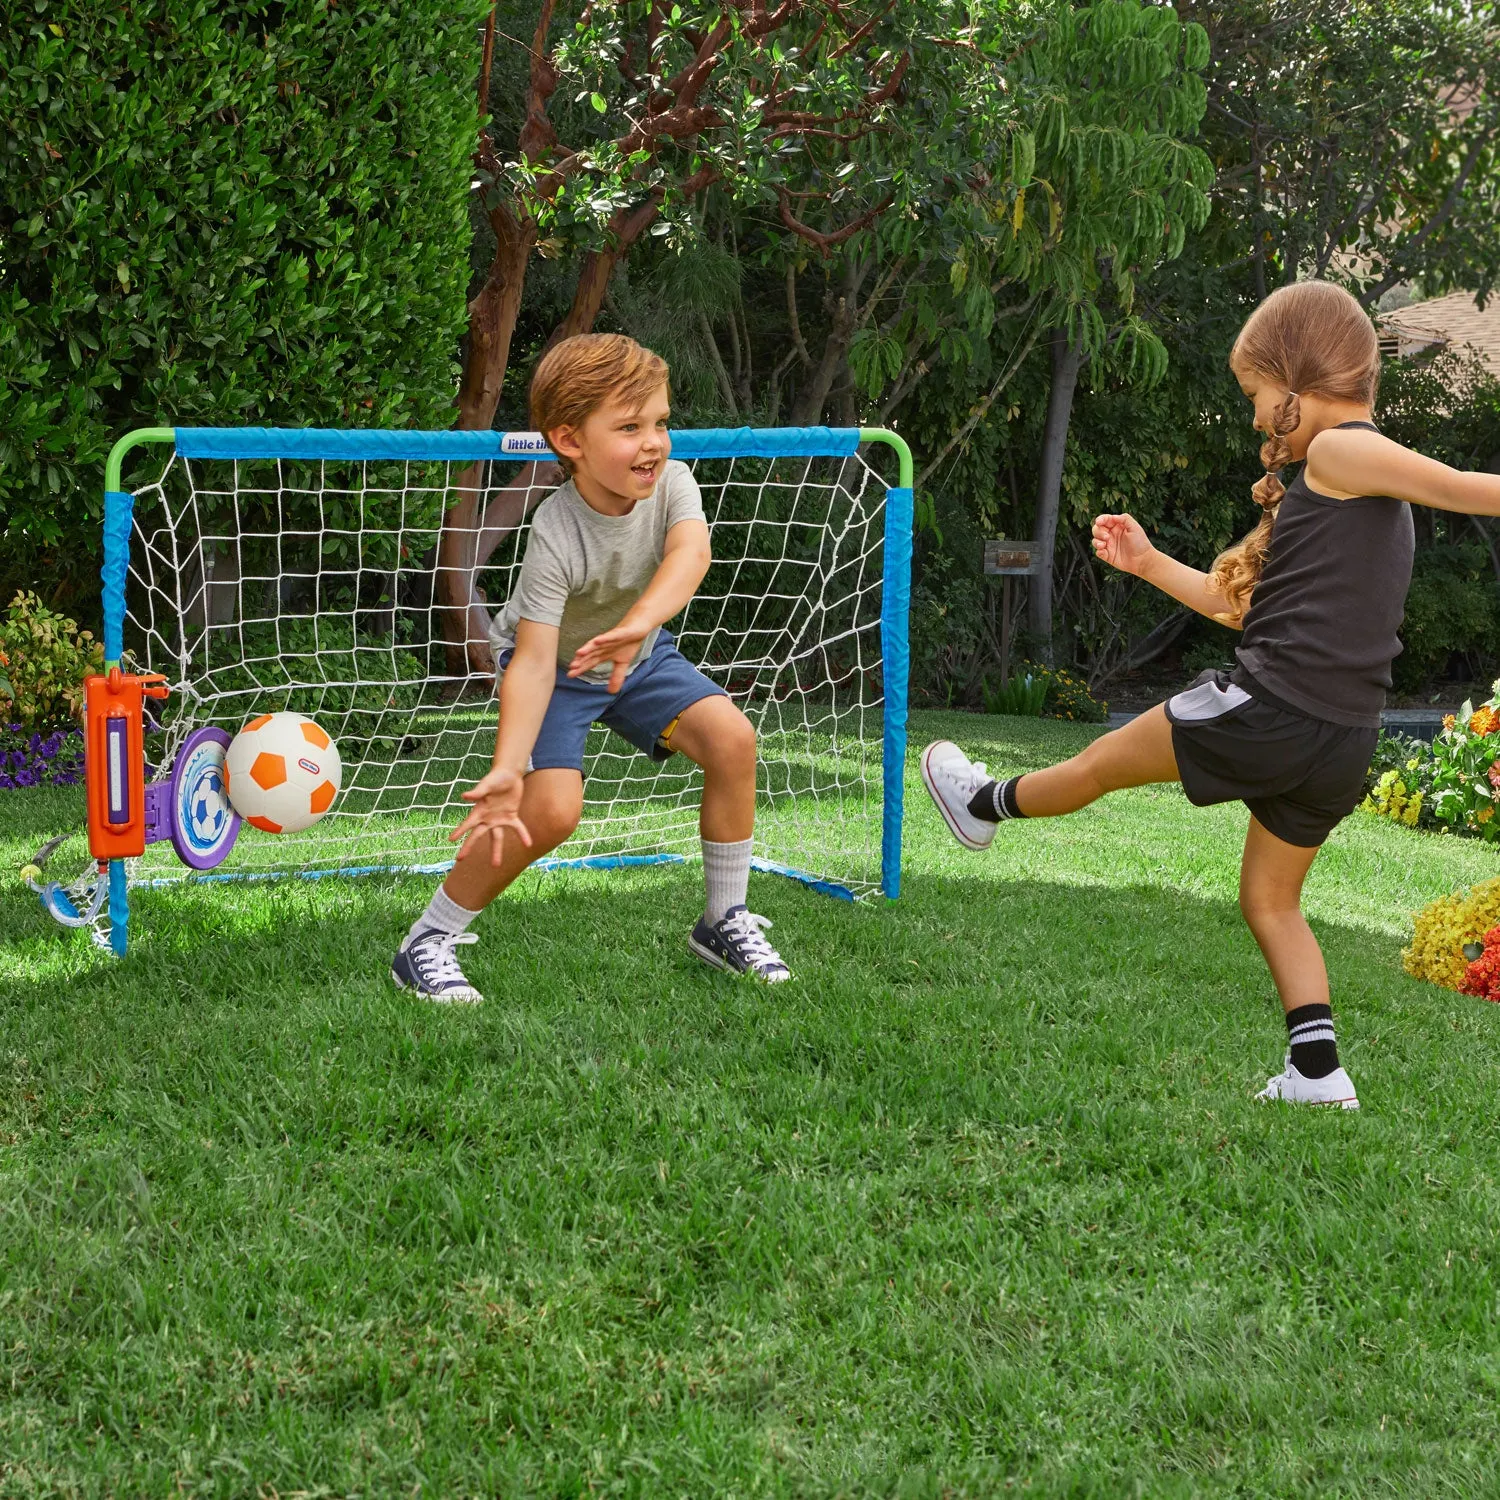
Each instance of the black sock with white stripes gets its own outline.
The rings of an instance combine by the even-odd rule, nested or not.
[[[1307,1079],[1320,1079],[1332,1073],[1339,1065],[1331,1007],[1312,1003],[1286,1013],[1290,1048],[1290,1063]]]
[[[997,822],[1026,816],[1019,808],[1016,798],[1016,789],[1021,777],[1017,776],[1003,781],[990,781],[978,790],[968,805],[968,811],[975,817],[984,821]]]

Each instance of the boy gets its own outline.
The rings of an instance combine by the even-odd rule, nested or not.
[[[454,867],[401,945],[391,968],[395,983],[435,1002],[478,1002],[483,996],[464,978],[454,950],[477,939],[466,928],[526,867],[571,836],[582,813],[585,739],[596,720],[657,761],[681,752],[705,770],[700,822],[707,903],[688,943],[692,952],[718,968],[776,983],[791,975],[763,934],[765,921],[746,906],[756,794],[756,742],[754,728],[724,692],[683,657],[662,625],[691,601],[711,562],[709,535],[698,486],[687,466],[670,460],[668,366],[658,357],[622,335],[585,335],[561,341],[540,362],[529,393],[533,425],[545,435],[569,479],[536,510],[516,590],[491,627],[500,678],[499,728],[493,770],[463,796],[474,806],[450,837],[464,840]]]

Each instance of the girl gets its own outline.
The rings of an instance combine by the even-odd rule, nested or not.
[[[1240,877],[1240,908],[1267,962],[1285,1008],[1290,1041],[1285,1067],[1257,1097],[1359,1108],[1354,1086],[1338,1059],[1324,960],[1299,906],[1303,882],[1321,843],[1358,802],[1378,732],[1412,569],[1414,533],[1408,502],[1467,514],[1500,515],[1500,476],[1458,472],[1382,437],[1371,419],[1381,365],[1375,329],[1353,296],[1332,284],[1315,280],[1278,289],[1254,312],[1235,342],[1229,362],[1268,440],[1260,451],[1266,474],[1252,490],[1264,513],[1256,529],[1203,573],[1159,553],[1129,515],[1102,515],[1093,524],[1094,551],[1108,564],[1147,580],[1190,608],[1242,632],[1234,671],[1204,674],[1193,686],[1053,768],[996,782],[949,741],[931,743],[922,754],[923,780],[954,835],[969,848],[987,848],[1000,820],[1070,813],[1117,789],[1176,780],[1195,806],[1243,799],[1251,814]],[[1303,464],[1285,491],[1276,473],[1297,460]]]

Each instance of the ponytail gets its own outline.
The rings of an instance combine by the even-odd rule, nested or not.
[[[1292,459],[1288,438],[1301,423],[1300,401],[1296,392],[1289,392],[1272,415],[1272,436],[1263,444],[1259,454],[1266,474],[1252,487],[1252,497],[1263,509],[1258,525],[1238,543],[1225,551],[1215,560],[1208,579],[1209,588],[1225,596],[1227,609],[1216,618],[1227,624],[1239,625],[1248,610],[1251,596],[1259,580],[1269,551],[1276,513],[1285,492],[1279,473]]]
[[[1293,459],[1288,437],[1302,424],[1298,392],[1334,400],[1374,405],[1381,370],[1377,335],[1368,314],[1348,291],[1324,280],[1297,282],[1276,290],[1251,314],[1236,340],[1229,361],[1235,371],[1250,371],[1288,393],[1271,416],[1271,436],[1260,451],[1265,473],[1251,491],[1263,512],[1253,532],[1217,557],[1208,578],[1210,588],[1224,596],[1227,608],[1217,618],[1236,627],[1243,622],[1269,552],[1276,512],[1284,493],[1278,472]]]

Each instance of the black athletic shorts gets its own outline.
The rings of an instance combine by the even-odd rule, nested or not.
[[[1208,671],[1166,704],[1181,783],[1190,802],[1201,807],[1240,799],[1263,826],[1286,843],[1315,849],[1359,802],[1379,731],[1373,728],[1344,726],[1311,717],[1280,702],[1241,668],[1232,673]]]

